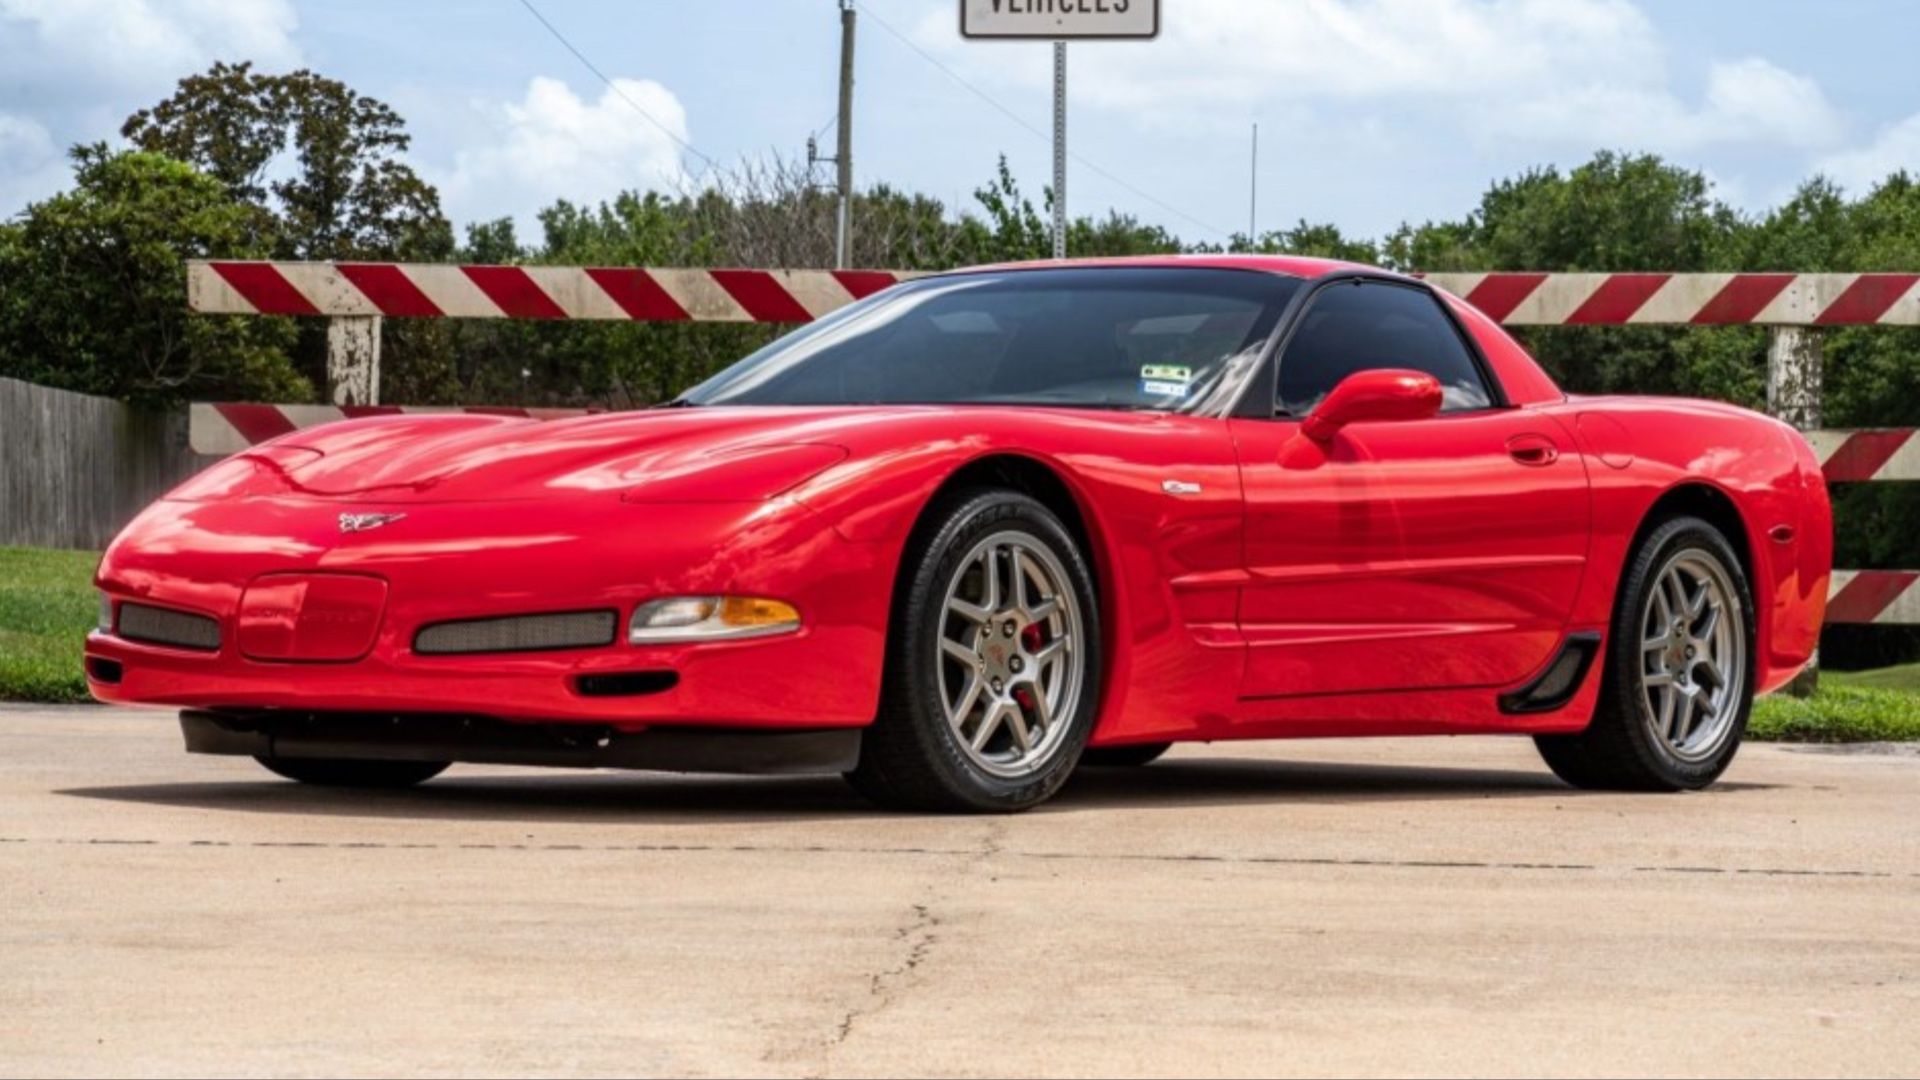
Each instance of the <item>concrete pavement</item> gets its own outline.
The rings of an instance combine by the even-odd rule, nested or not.
[[[1920,1074],[1920,757],[1748,746],[1721,787],[1687,796],[1587,795],[1561,788],[1522,740],[1390,740],[1190,747],[1145,770],[1088,773],[1047,809],[1008,819],[909,817],[872,811],[833,780],[690,778],[459,767],[415,792],[363,794],[317,791],[275,779],[248,761],[185,756],[170,714],[0,705],[0,1075],[909,1074]]]

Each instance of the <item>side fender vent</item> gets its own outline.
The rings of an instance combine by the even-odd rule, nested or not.
[[[1524,714],[1554,711],[1565,706],[1579,690],[1599,650],[1602,636],[1596,632],[1583,632],[1569,635],[1554,658],[1540,675],[1524,687],[1499,696],[1499,708],[1505,714]]]

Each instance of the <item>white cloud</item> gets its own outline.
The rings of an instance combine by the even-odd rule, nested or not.
[[[1898,171],[1920,174],[1920,114],[1916,114],[1882,130],[1869,145],[1827,156],[1818,163],[1818,170],[1836,181],[1856,196],[1864,195],[1891,174]]]
[[[599,201],[629,189],[675,189],[687,183],[680,148],[673,139],[688,140],[686,109],[672,91],[652,80],[618,78],[593,101],[583,99],[557,78],[532,78],[522,100],[512,103],[477,103],[496,137],[487,143],[459,151],[441,191],[450,219],[460,222],[515,216],[523,240],[538,239],[534,213],[561,196],[577,203]],[[673,137],[646,120],[634,106],[659,122]]]
[[[1482,117],[1488,131],[1498,135],[1517,135],[1547,141],[1572,138],[1600,145],[1683,152],[1717,144],[1752,144],[1811,151],[1837,145],[1844,135],[1844,122],[1813,81],[1755,57],[1710,65],[1704,101],[1696,107],[1686,105],[1663,86],[1592,82],[1545,90],[1508,109]]]
[[[1074,102],[1185,126],[1215,122],[1238,130],[1249,113],[1304,103],[1326,109],[1389,108],[1483,138],[1522,138],[1675,151],[1733,142],[1820,149],[1840,141],[1842,122],[1815,82],[1755,57],[1711,64],[1701,101],[1688,103],[1673,90],[1663,40],[1641,8],[1627,0],[1292,0],[1262,4],[1254,18],[1247,0],[1181,0],[1155,43],[1103,45],[1072,50],[1069,67]],[[1040,87],[1051,77],[1047,50],[1038,46],[958,42],[948,12],[929,10],[916,28],[919,40],[992,84]]]
[[[0,112],[0,218],[57,189],[66,174],[64,161],[51,136],[44,127],[26,118]]]
[[[298,64],[301,52],[292,39],[298,21],[289,0],[0,0],[0,62],[10,66],[15,81],[36,81],[55,74],[64,93],[85,92],[98,96],[106,89],[163,91],[173,82],[218,60],[252,60],[271,71]]]
[[[216,60],[253,60],[268,71],[298,66],[302,55],[293,37],[298,23],[290,0],[0,0],[0,89],[12,117],[0,116],[0,216],[16,212],[29,200],[49,195],[67,182],[64,148],[49,132],[80,132],[83,140],[110,139],[129,112],[164,98],[178,79],[205,69]]]
[[[1705,106],[1698,117],[1710,127],[1700,133],[1702,138],[1720,137],[1753,141],[1775,141],[1799,147],[1831,146],[1841,141],[1845,124],[1813,79],[1783,69],[1763,59],[1750,57],[1739,61],[1714,64],[1710,70]]]

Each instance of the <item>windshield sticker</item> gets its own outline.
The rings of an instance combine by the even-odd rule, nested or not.
[[[1193,380],[1192,368],[1183,365],[1147,364],[1141,367],[1141,377],[1143,381],[1170,382],[1186,385]]]
[[[1141,367],[1140,391],[1144,396],[1157,397],[1184,397],[1189,392],[1193,379],[1192,368],[1182,365],[1158,364],[1146,364]]]

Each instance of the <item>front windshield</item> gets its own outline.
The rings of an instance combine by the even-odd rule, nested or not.
[[[775,341],[686,393],[681,401],[697,405],[965,404],[1032,405],[1183,411],[1210,399],[1222,385],[1246,377],[1299,281],[1262,272],[1214,269],[1126,267],[982,272],[929,278],[895,287]]]

